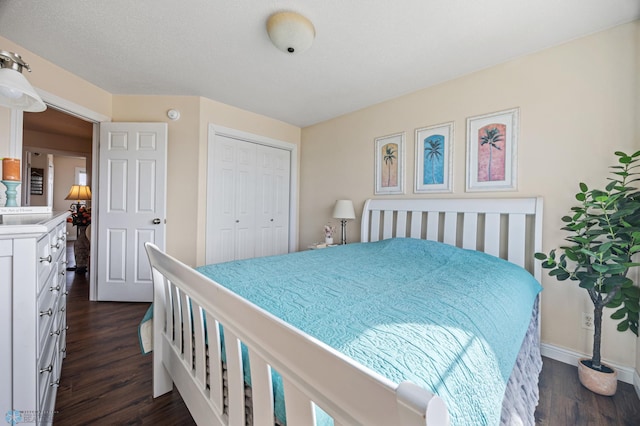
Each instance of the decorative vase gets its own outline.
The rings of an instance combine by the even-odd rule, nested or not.
[[[77,226],[77,238],[74,244],[74,252],[76,267],[76,272],[82,273],[86,272],[90,249],[90,243],[86,236],[86,230],[87,226]]]
[[[328,244],[333,244],[333,237],[325,237],[325,243]]]
[[[6,202],[5,207],[17,207],[18,205],[16,200],[17,192],[17,187],[22,183],[19,181],[4,180],[0,181],[6,186]]]
[[[611,396],[615,394],[617,389],[617,371],[603,364],[602,363],[603,370],[601,371],[590,368],[591,363],[591,359],[585,358],[579,359],[578,370],[579,380],[583,386],[595,393],[606,396]]]

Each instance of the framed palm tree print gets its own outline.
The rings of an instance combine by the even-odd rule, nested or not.
[[[449,123],[441,124],[418,129],[415,130],[416,158],[415,189],[415,193],[445,192],[452,192],[452,147],[454,123],[449,121]]]
[[[375,195],[398,194],[404,194],[404,156],[405,132],[394,134],[377,138],[375,140]]]
[[[513,190],[517,189],[517,144],[519,116],[519,108],[508,110],[467,118],[467,170],[466,191],[492,191]]]

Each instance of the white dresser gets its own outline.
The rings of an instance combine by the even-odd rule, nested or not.
[[[62,363],[66,353],[65,341],[66,335],[66,218],[69,212],[32,215],[3,215],[0,225],[0,413],[9,423],[12,415],[18,423],[51,424],[53,417]]]

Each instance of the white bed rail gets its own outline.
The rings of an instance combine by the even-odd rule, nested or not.
[[[540,283],[541,277],[541,264],[533,260],[533,254],[542,250],[542,224],[543,202],[541,197],[521,198],[481,199],[477,198],[455,199],[367,199],[364,205],[361,226],[361,241],[366,242],[398,237],[407,237],[437,241],[464,248],[481,251],[503,258],[530,271]]]
[[[312,401],[333,417],[336,426],[358,424],[374,425],[431,426],[449,424],[448,415],[444,400],[409,382],[397,385],[275,317],[161,251],[148,242],[146,247],[152,267],[154,286],[154,398],[170,391],[174,382],[197,424],[240,426],[245,424],[244,384],[240,341],[248,346],[251,368],[254,425],[273,425],[273,399],[271,383],[271,367],[283,376],[287,422],[291,426],[313,425],[314,413]],[[223,413],[223,386],[218,323],[224,328],[228,385],[228,414]],[[207,346],[205,342],[205,320],[208,345],[209,369],[207,374]]]

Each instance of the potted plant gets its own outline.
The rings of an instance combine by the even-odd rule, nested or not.
[[[580,286],[587,291],[594,307],[593,313],[594,335],[592,358],[580,360],[578,367],[580,380],[583,385],[594,392],[605,395],[613,395],[617,387],[617,374],[611,367],[601,364],[601,353],[602,315],[604,307],[615,309],[610,318],[619,321],[617,329],[622,332],[629,330],[638,336],[638,327],[640,290],[628,276],[629,269],[640,265],[632,261],[632,256],[640,250],[640,193],[632,184],[640,180],[639,163],[640,151],[630,155],[620,152],[614,153],[618,158],[618,164],[611,167],[613,177],[608,178],[609,182],[604,189],[589,189],[585,183],[579,183],[580,191],[575,196],[581,205],[571,208],[571,214],[561,219],[566,224],[562,229],[570,233],[565,239],[570,245],[560,247],[561,254],[557,258],[555,249],[548,254],[536,252],[535,257],[542,261],[542,267],[550,270],[548,274],[562,281],[567,280],[578,281]]]

